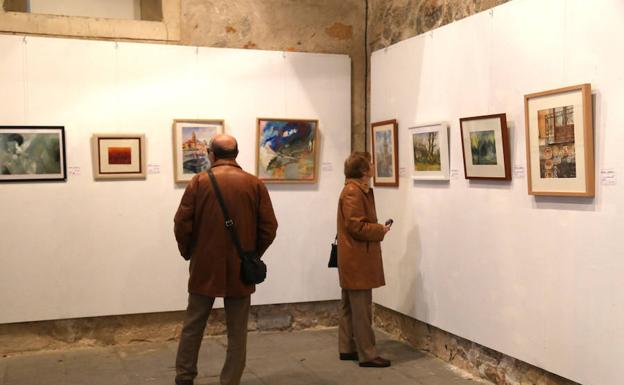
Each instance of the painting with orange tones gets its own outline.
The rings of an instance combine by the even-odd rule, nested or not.
[[[316,156],[318,125],[318,120],[284,119],[277,119],[259,118],[257,122],[257,177],[268,183],[312,183],[316,182],[317,171],[316,166]]]
[[[94,162],[93,169],[95,179],[120,179],[145,178],[146,174],[145,143],[145,136],[141,134],[95,134],[92,139],[93,157]]]
[[[132,149],[129,147],[108,147],[108,156],[109,164],[131,164],[132,156]]]

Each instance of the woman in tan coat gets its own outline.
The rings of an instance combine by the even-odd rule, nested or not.
[[[358,360],[361,367],[389,367],[391,362],[378,356],[375,345],[375,337],[372,328],[372,289],[385,285],[380,243],[391,227],[377,223],[377,219],[373,191],[369,186],[373,171],[369,153],[355,152],[346,159],[344,169],[346,181],[340,196],[337,217],[338,251],[338,261],[340,284],[342,291],[339,332],[339,351],[341,360]]]

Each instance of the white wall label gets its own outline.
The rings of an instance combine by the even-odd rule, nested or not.
[[[404,167],[399,167],[399,177],[402,177],[403,178],[407,176],[407,169]]]
[[[450,178],[453,179],[459,179],[460,177],[460,170],[458,169],[450,169]]]
[[[605,168],[600,170],[600,181],[602,185],[616,185],[617,183],[616,173],[614,169],[612,168]]]
[[[77,166],[68,166],[67,169],[68,175],[71,176],[80,176],[81,174],[81,167]]]
[[[333,171],[333,163],[331,162],[322,162],[322,163],[321,167],[322,171],[326,171],[330,172]]]
[[[147,167],[147,173],[150,174],[160,174],[160,165],[158,164],[148,164]]]
[[[513,177],[516,178],[524,178],[525,176],[525,167],[523,166],[514,166],[513,169]]]

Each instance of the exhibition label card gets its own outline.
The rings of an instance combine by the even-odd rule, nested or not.
[[[69,166],[67,169],[69,177],[70,176],[80,176],[81,174],[81,167],[77,166]]]
[[[321,165],[322,171],[326,171],[329,172],[333,171],[333,163],[331,162],[322,162],[322,167]]]
[[[453,179],[459,179],[460,177],[460,173],[459,169],[450,169],[450,178]]]
[[[600,170],[600,179],[601,185],[616,185],[617,183],[616,173],[614,169],[612,168],[605,168]]]
[[[160,174],[160,165],[158,164],[148,164],[147,166],[147,170],[148,174]]]
[[[514,178],[524,178],[525,176],[525,167],[523,166],[514,166],[513,169],[513,174]]]

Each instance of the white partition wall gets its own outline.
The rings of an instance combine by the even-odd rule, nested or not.
[[[173,218],[184,188],[173,181],[172,119],[225,119],[226,131],[239,139],[239,162],[245,170],[255,173],[256,117],[319,119],[320,132],[319,183],[306,185],[268,185],[280,226],[276,240],[265,257],[269,272],[267,281],[259,286],[252,300],[254,304],[283,303],[335,299],[339,297],[336,271],[327,269],[328,246],[335,232],[335,207],[344,179],[340,165],[350,150],[350,59],[343,55],[313,54],[224,49],[13,36],[0,36],[0,125],[65,125],[69,175],[66,183],[0,183],[0,323],[105,315],[179,310],[186,307],[187,263],[179,256],[173,235]],[[148,173],[147,180],[93,181],[91,166],[90,138],[93,133],[146,133]]]
[[[617,47],[624,47],[624,3],[618,0],[515,0],[501,6],[394,45],[372,54],[372,122],[395,118],[399,121],[400,167],[407,169],[398,188],[376,188],[377,209],[381,220],[392,216],[396,222],[383,244],[387,286],[375,292],[375,302],[586,385],[621,385],[621,365],[624,361],[624,252],[622,238],[624,219],[617,213],[624,204],[622,183],[602,185],[598,174],[605,169],[623,174],[624,110],[624,55]],[[593,89],[597,187],[594,199],[528,196],[527,191],[523,94],[590,82]],[[460,117],[506,112],[510,129],[513,181],[470,182],[464,179],[459,122]],[[412,164],[408,126],[435,121],[446,121],[450,124],[451,180],[447,182],[412,181],[409,177]]]

